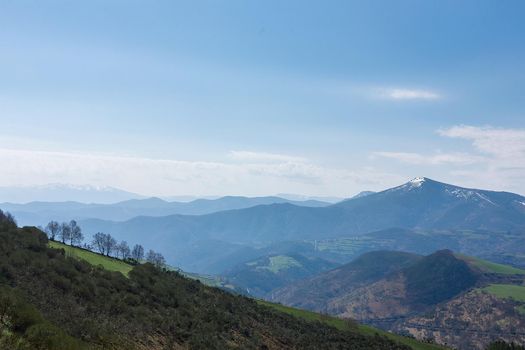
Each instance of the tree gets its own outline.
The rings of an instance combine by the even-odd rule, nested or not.
[[[110,256],[115,250],[115,249],[117,246],[117,241],[109,234],[105,234],[103,242],[106,256]]]
[[[100,253],[104,255],[108,256],[113,252],[114,252],[117,246],[117,242],[116,241],[110,234],[106,234],[101,232],[97,232],[93,237],[92,245],[93,245],[96,250]]]
[[[12,215],[8,212],[4,212],[0,209],[0,229],[5,230],[18,227],[16,221]]]
[[[165,260],[162,254],[156,252],[150,249],[146,257],[147,262],[148,262],[154,265],[159,268],[161,268],[165,266]]]
[[[58,237],[60,238],[61,242],[65,244],[66,241],[70,240],[71,234],[71,228],[69,224],[64,222],[60,225],[60,229],[58,232]]]
[[[118,243],[118,252],[123,260],[125,260],[129,258],[131,254],[131,251],[126,241],[121,241],[119,245]]]
[[[100,254],[104,254],[105,252],[104,240],[105,234],[101,232],[97,232],[93,237],[92,244],[95,250],[96,249]]]
[[[48,236],[49,239],[51,240],[55,240],[55,238],[59,232],[60,230],[60,224],[56,221],[50,221],[45,228],[45,231]]]
[[[144,249],[141,245],[137,244],[133,247],[133,249],[131,253],[131,258],[137,261],[137,263],[144,259]]]
[[[84,238],[81,229],[77,224],[76,220],[71,220],[69,224],[70,228],[70,245],[80,244],[82,242]]]

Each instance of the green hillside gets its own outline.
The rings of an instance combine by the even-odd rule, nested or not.
[[[56,241],[49,241],[48,246],[57,249],[64,249],[66,256],[83,260],[94,266],[100,266],[109,271],[120,272],[126,276],[128,276],[129,272],[133,269],[133,265],[127,263],[119,259],[106,256],[77,247],[73,247]],[[185,272],[177,269],[173,269],[188,278],[198,280],[202,283],[209,286],[221,288],[234,291],[237,291],[237,287],[218,277]]]
[[[74,247],[54,241],[49,241],[48,245],[52,248],[59,249],[64,249],[67,256],[75,258],[84,260],[89,263],[95,266],[102,266],[105,270],[120,272],[126,276],[127,276],[134,266],[128,264],[121,260],[115,258],[109,257],[76,247]]]
[[[481,289],[500,298],[510,298],[521,302],[525,302],[525,286],[505,284],[492,284],[488,286]]]
[[[436,345],[423,343],[410,338],[400,336],[379,330],[375,328],[368,326],[346,321],[338,318],[324,315],[317,313],[262,301],[257,302],[263,305],[268,306],[279,311],[310,321],[318,321],[343,331],[358,331],[363,334],[368,336],[372,336],[377,333],[386,336],[395,341],[407,345],[416,350],[423,350],[444,349]],[[82,259],[93,265],[101,266],[110,271],[116,271],[128,275],[133,266],[120,260],[94,253],[77,247],[73,247],[57,242],[48,242],[49,246],[56,249],[64,249],[67,256]],[[212,276],[204,276],[195,274],[180,272],[186,276],[199,281],[204,284],[211,286],[225,288],[224,284],[219,278]],[[274,263],[280,263],[288,261],[288,259],[281,259],[281,255],[270,261]],[[234,289],[231,285],[229,288]]]
[[[507,265],[500,264],[477,258],[460,254],[454,254],[459,258],[463,259],[468,263],[478,268],[482,271],[487,273],[502,274],[512,275],[513,274],[518,274],[525,275],[525,270],[517,268]]]
[[[311,321],[318,321],[336,328],[343,331],[353,331],[357,330],[361,333],[371,336],[378,334],[385,336],[395,341],[408,346],[415,350],[430,350],[447,349],[444,347],[433,344],[423,343],[411,338],[405,337],[380,330],[376,328],[360,324],[347,320],[313,312],[305,310],[290,307],[265,301],[257,300],[260,304],[268,306],[285,313],[304,319]]]
[[[337,266],[337,264],[318,258],[311,258],[303,256],[299,254],[291,254],[287,255],[281,254],[279,255],[268,255],[240,264],[226,272],[224,275],[231,283],[242,288],[247,291],[253,296],[263,298],[276,289],[292,283],[331,269]]]
[[[47,237],[34,227],[19,229],[11,224],[4,229],[0,228],[0,313],[3,321],[0,325],[0,349],[43,349],[63,350],[90,349],[177,349],[181,348],[202,349],[370,349],[407,349],[384,337],[367,336],[358,331],[342,331],[321,322],[312,323],[258,304],[254,300],[224,292],[184,277],[177,272],[157,269],[151,264],[138,265],[129,270],[126,277],[120,272],[105,270],[103,262],[94,266],[74,253],[66,255],[66,249],[49,248]]]

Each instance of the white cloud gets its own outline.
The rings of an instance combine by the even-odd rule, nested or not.
[[[450,177],[449,181],[473,187],[512,191],[520,193],[525,193],[525,129],[498,128],[489,126],[478,126],[459,125],[448,128],[437,130],[438,134],[445,137],[469,141],[472,148],[471,152],[457,153],[441,153],[427,154],[408,152],[374,152],[371,157],[380,157],[394,159],[402,163],[423,166],[440,166]]]
[[[488,126],[480,127],[463,125],[459,125],[446,129],[437,130],[440,135],[452,138],[458,138],[472,141],[473,146],[480,152],[488,154],[500,158],[525,158],[525,129],[514,129],[496,128]]]
[[[427,90],[414,89],[398,88],[388,88],[384,89],[379,89],[378,93],[380,97],[393,100],[436,100],[442,98],[439,94],[435,92]]]
[[[268,153],[263,152],[241,151],[230,151],[230,157],[236,161],[255,162],[267,162],[271,163],[278,162],[300,162],[302,163],[307,161],[307,159],[302,157],[298,157],[280,154]]]
[[[404,163],[418,165],[437,165],[450,164],[465,165],[477,163],[484,161],[486,158],[465,153],[439,153],[431,155],[426,155],[418,153],[406,152],[375,152],[371,155],[375,156],[397,160]]]
[[[398,183],[399,177],[372,169],[363,169],[349,170],[323,167],[305,158],[283,155],[242,151],[231,152],[223,162],[187,161],[66,152],[56,152],[10,149],[0,149],[0,163],[2,167],[0,174],[0,185],[5,186],[25,185],[30,186],[52,183],[87,184],[98,186],[109,186],[147,195],[176,195],[180,194],[209,195],[241,194],[246,195],[265,195],[277,193],[298,193],[310,195],[331,195],[344,196],[362,190],[364,185],[367,189],[378,190]]]

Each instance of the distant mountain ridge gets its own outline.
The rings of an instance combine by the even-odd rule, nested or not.
[[[112,203],[132,199],[140,199],[145,197],[141,195],[112,187],[104,186],[78,185],[55,183],[57,184],[51,184],[35,186],[22,186],[0,187],[0,202],[27,203],[37,201],[52,202],[75,201],[85,203]]]
[[[318,207],[330,205],[328,203],[314,200],[298,201],[293,201],[273,196],[259,197],[226,196],[215,199],[198,199],[188,202],[170,202],[155,197],[140,199],[132,199],[110,204],[89,204],[69,201],[63,202],[32,202],[24,204],[0,203],[0,208],[9,211],[16,216],[20,224],[27,225],[44,225],[51,220],[63,221],[73,219],[78,220],[92,218],[115,221],[122,221],[131,219],[138,216],[148,216],[157,217],[177,214],[190,215],[200,215],[227,210],[247,208],[258,205],[266,205],[278,203],[287,203],[301,206]]]
[[[154,245],[168,257],[184,254],[207,242],[222,242],[227,245],[261,246],[277,242],[309,240],[319,240],[351,235],[357,236],[394,227],[410,229],[440,229],[482,230],[501,232],[525,228],[525,198],[517,194],[469,189],[442,183],[425,178],[417,178],[400,186],[380,192],[323,207],[308,207],[285,203],[253,206],[249,208],[221,211],[201,216],[176,215],[161,217],[137,217],[121,223],[95,219],[80,222],[89,234],[100,231],[110,232],[120,239],[126,239],[131,242],[141,241],[146,232]],[[183,262],[174,260],[175,264]],[[211,249],[207,255],[213,254]]]

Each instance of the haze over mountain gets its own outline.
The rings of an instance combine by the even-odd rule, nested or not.
[[[132,242],[139,241],[145,234],[149,237],[156,249],[163,250],[168,259],[192,247],[207,246],[211,248],[219,242],[235,250],[238,245],[259,246],[276,242],[303,240],[319,240],[347,235],[360,235],[373,231],[397,227],[404,228],[433,229],[478,230],[505,231],[525,228],[525,198],[516,194],[463,188],[438,182],[425,178],[417,178],[398,187],[324,207],[305,207],[287,203],[255,206],[250,208],[224,211],[198,216],[173,215],[162,217],[137,217],[124,222],[117,222],[95,219],[84,219],[81,223],[87,233],[102,232],[110,232],[120,239],[125,239]],[[222,249],[221,254],[225,254],[229,249]]]
[[[56,183],[57,184],[51,184],[39,186],[22,186],[0,187],[0,202],[23,203],[27,203],[37,201],[51,202],[74,201],[85,203],[114,203],[126,200],[146,198],[138,194],[107,186],[102,187],[87,185],[76,185]]]
[[[164,216],[176,214],[193,215],[201,215],[220,211],[252,207],[258,205],[281,203],[286,203],[310,207],[320,207],[329,205],[329,203],[313,200],[293,201],[277,197],[252,197],[227,196],[216,199],[198,199],[188,202],[169,202],[159,198],[133,199],[111,204],[88,204],[76,202],[31,202],[24,204],[0,203],[0,208],[7,210],[17,217],[18,222],[23,225],[43,225],[52,220],[60,221],[77,220],[93,218],[116,221],[123,221],[139,216]]]

